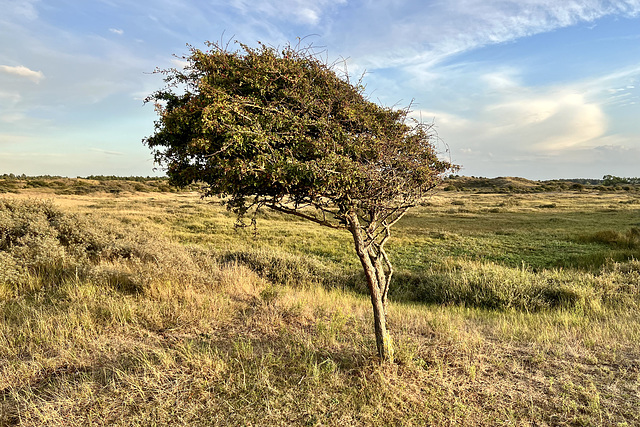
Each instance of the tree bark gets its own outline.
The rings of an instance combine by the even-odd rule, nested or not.
[[[347,217],[348,226],[353,236],[355,248],[364,270],[371,299],[373,309],[374,321],[374,327],[378,354],[381,360],[391,362],[393,361],[393,346],[391,337],[387,331],[386,322],[386,308],[384,290],[386,284],[384,272],[380,258],[382,255],[375,252],[371,247],[371,242],[366,242],[356,213],[350,213]]]

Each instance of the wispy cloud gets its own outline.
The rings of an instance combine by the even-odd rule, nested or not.
[[[0,99],[4,99],[9,101],[9,104],[16,105],[14,104],[21,100],[21,95],[18,93],[0,91]],[[7,102],[5,100],[4,105],[7,105]]]
[[[109,31],[114,34],[118,35],[122,35],[124,34],[124,30],[115,28],[110,28]]]
[[[640,0],[609,1],[603,0],[569,0],[560,2],[556,0],[512,0],[498,1],[476,0],[457,0],[431,3],[422,8],[409,5],[400,6],[395,0],[383,0],[371,4],[361,12],[361,19],[352,21],[347,29],[347,34],[335,35],[335,39],[344,39],[352,49],[359,51],[356,60],[368,69],[418,65],[433,66],[454,55],[488,45],[509,42],[524,37],[551,31],[584,22],[592,22],[607,15],[635,16],[640,13]],[[371,26],[381,29],[377,32],[369,31]],[[381,15],[380,10],[386,11]]]
[[[335,6],[345,5],[347,0],[269,0],[257,2],[246,0],[234,0],[231,3],[237,10],[246,15],[266,15],[270,17],[276,17],[280,19],[292,19],[299,24],[315,25],[319,24],[326,10],[329,10]]]
[[[34,71],[24,66],[14,66],[0,65],[0,73],[17,76],[21,77],[26,78],[38,84],[44,78],[44,74],[40,71]]]
[[[33,20],[37,19],[38,15],[36,6],[41,0],[22,0],[18,1],[10,0],[0,0],[0,10],[2,10],[4,17],[10,19],[15,18],[20,19]]]
[[[123,156],[125,153],[117,151],[107,150],[96,148],[91,148],[91,151],[97,152],[99,153],[108,155],[113,156]]]
[[[12,134],[0,132],[0,144],[5,145],[10,145],[8,144],[14,145],[22,143],[28,141],[28,137],[23,135],[16,134]],[[0,158],[5,157],[9,157],[11,154],[4,152],[0,152]]]
[[[3,114],[0,118],[0,122],[9,123],[16,123],[25,120],[26,116],[22,113],[21,112],[17,112],[15,113]]]

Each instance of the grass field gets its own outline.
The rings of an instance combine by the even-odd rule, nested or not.
[[[387,247],[397,271],[390,295],[389,323],[396,347],[396,364],[381,364],[376,358],[370,304],[349,235],[270,212],[259,218],[257,238],[251,229],[234,229],[234,217],[210,199],[201,200],[196,193],[146,190],[105,192],[65,191],[61,185],[22,186],[0,196],[0,426],[9,425],[407,425],[640,426],[640,193],[636,191],[573,191],[518,193],[441,190],[399,223]]]

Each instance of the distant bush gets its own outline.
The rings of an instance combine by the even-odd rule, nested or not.
[[[605,175],[602,180],[602,184],[606,186],[617,186],[621,184],[640,184],[640,178],[636,177],[627,178],[623,177],[619,177],[611,175]]]
[[[613,230],[604,230],[589,234],[582,235],[577,238],[578,241],[584,243],[593,243],[604,244],[615,247],[633,249],[640,248],[640,228],[633,227],[625,233],[621,233]]]
[[[567,270],[545,270],[537,272],[525,267],[514,268],[491,263],[472,261],[449,261],[420,272],[402,272],[397,275],[389,295],[395,300],[442,304],[449,304],[498,310],[508,310],[512,309],[530,312],[560,308],[599,313],[603,305],[637,304],[640,294],[640,262],[633,260],[625,263],[608,263],[596,274]]]
[[[521,201],[515,198],[511,197],[504,200],[498,204],[498,207],[516,207],[521,205]]]
[[[556,284],[550,285],[546,280],[539,280],[536,274],[527,269],[517,269],[494,264],[473,262],[463,268],[456,268],[454,265],[431,269],[419,274],[407,272],[398,276],[397,280],[401,285],[392,294],[404,299],[428,303],[451,304],[492,309],[515,309],[533,311],[549,308],[574,306],[580,298],[578,291],[565,285]]]
[[[271,249],[248,249],[239,251],[225,253],[219,257],[224,264],[235,263],[242,265],[253,271],[263,278],[277,284],[297,287],[318,284],[328,287],[338,286],[343,287],[347,285],[346,273],[340,268],[334,265],[326,265],[313,257],[296,255]]]

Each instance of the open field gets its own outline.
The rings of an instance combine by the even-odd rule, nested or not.
[[[381,364],[377,361],[369,301],[349,235],[267,211],[259,218],[257,238],[251,229],[234,229],[234,217],[214,202],[189,192],[123,190],[101,193],[27,184],[0,197],[0,425],[443,425],[577,425],[640,425],[640,193],[636,191],[486,192],[441,190],[399,223],[387,247],[397,272],[391,288],[390,327],[396,345],[397,363]]]

